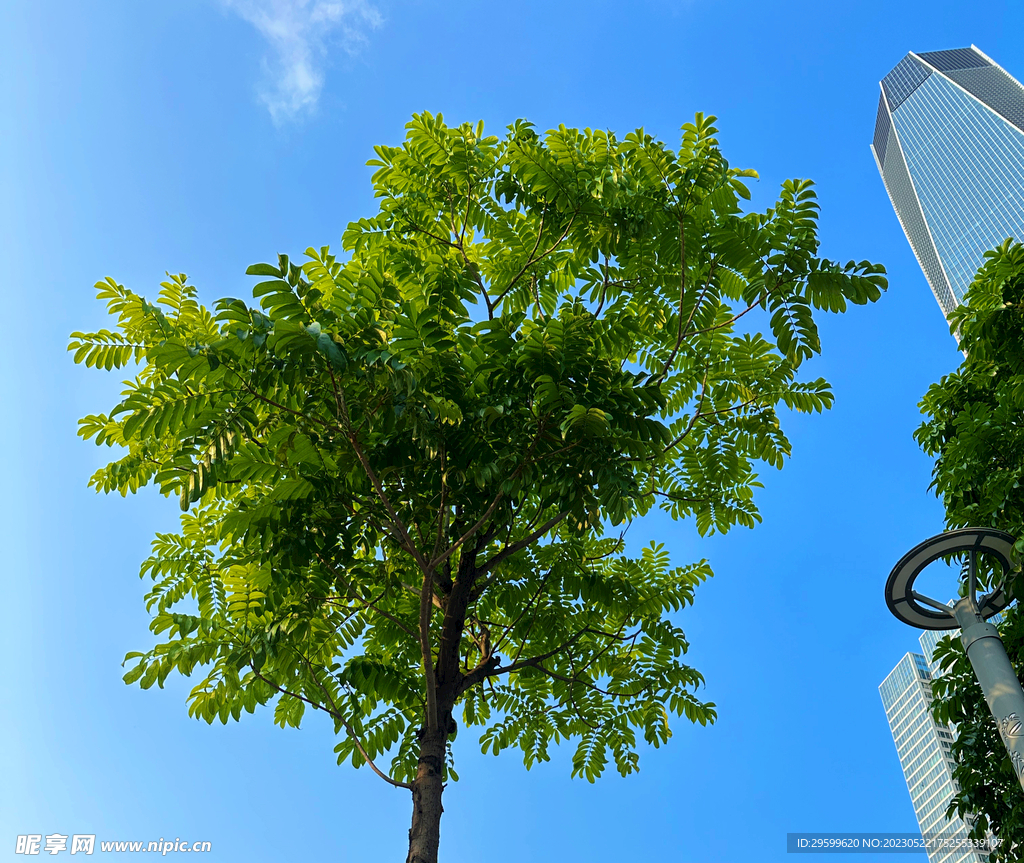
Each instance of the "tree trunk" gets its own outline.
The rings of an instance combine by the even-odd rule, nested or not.
[[[406,863],[437,863],[438,857],[440,820],[443,810],[442,802],[444,761],[447,738],[447,728],[431,730],[424,728],[417,772],[412,791],[413,803],[412,824],[409,833],[409,850]]]
[[[448,738],[457,728],[452,713],[462,679],[460,668],[460,648],[471,592],[476,578],[475,561],[478,550],[490,540],[490,533],[478,538],[474,549],[461,558],[456,577],[449,590],[438,645],[438,656],[435,668],[437,727],[431,729],[429,719],[424,725],[420,742],[420,754],[416,777],[412,784],[413,808],[412,823],[409,834],[410,844],[406,863],[437,863],[440,821],[443,810],[442,801],[444,767]]]

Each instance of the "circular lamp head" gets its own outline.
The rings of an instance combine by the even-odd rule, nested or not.
[[[991,528],[962,528],[937,535],[919,544],[902,557],[891,572],[886,584],[886,603],[892,614],[902,621],[919,629],[932,630],[956,629],[958,625],[950,613],[930,609],[915,598],[914,582],[925,567],[944,556],[958,552],[968,552],[993,558],[999,562],[1004,578],[1014,567],[1013,551],[1014,537],[1006,532]],[[1010,600],[1001,585],[979,602],[979,610],[985,619],[995,615],[1009,604]]]

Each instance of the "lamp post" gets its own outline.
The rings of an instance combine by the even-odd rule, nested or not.
[[[1008,533],[990,528],[964,528],[941,534],[924,541],[909,551],[894,567],[886,584],[886,602],[891,612],[900,620],[917,628],[929,630],[960,629],[963,644],[1022,787],[1024,787],[1024,694],[995,627],[985,621],[1006,607],[1010,600],[1005,590],[1006,581],[1014,567],[1013,552],[1014,538]],[[968,554],[967,566],[968,578],[966,595],[950,606],[914,591],[914,584],[919,574],[930,564],[951,554],[964,552]],[[1002,575],[999,581],[993,580],[993,590],[979,599],[977,595],[977,561],[981,554],[998,562]]]

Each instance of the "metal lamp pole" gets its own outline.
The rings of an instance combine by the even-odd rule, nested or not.
[[[911,550],[896,564],[886,583],[886,602],[891,612],[900,620],[919,629],[936,630],[961,629],[961,639],[1022,787],[1024,787],[1024,693],[995,627],[985,621],[1009,605],[1005,583],[1014,567],[1012,554],[1014,538],[1005,532],[989,528],[965,528],[944,533],[926,540]],[[966,594],[951,607],[912,589],[917,577],[926,566],[942,557],[959,552],[967,552],[968,581]],[[977,595],[977,559],[980,554],[993,558],[1001,565],[1002,577],[991,592],[979,599]]]

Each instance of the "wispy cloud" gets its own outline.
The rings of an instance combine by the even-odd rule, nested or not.
[[[269,43],[272,52],[262,61],[266,80],[260,90],[260,96],[277,125],[314,108],[321,92],[330,51],[338,48],[352,55],[367,43],[367,32],[381,25],[381,14],[366,0],[347,0],[343,2],[327,2],[323,0],[222,0],[225,6],[253,25]]]

